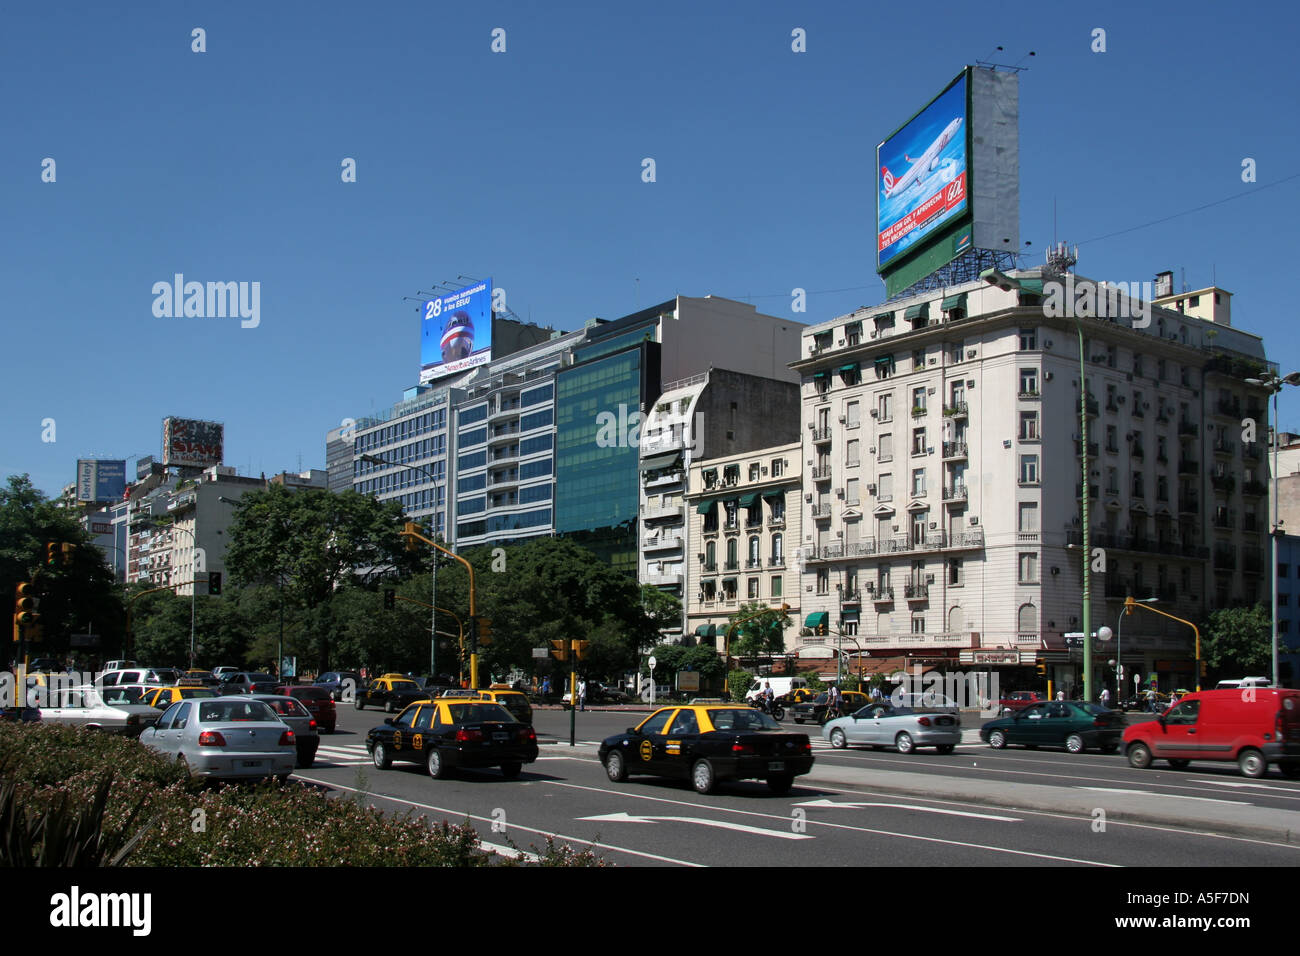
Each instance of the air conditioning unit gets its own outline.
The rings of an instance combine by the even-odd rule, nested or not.
[[[1047,349],[1051,349],[1053,344],[1049,339],[1044,342],[1044,347]]]
[[[810,503],[813,499],[813,495],[810,493],[805,493],[805,501]]]
[[[970,378],[967,382],[967,389],[974,389],[976,385],[976,381]]]
[[[1126,396],[1119,396],[1116,398],[1116,402],[1121,405],[1126,403]]]
[[[837,420],[841,423],[846,423],[847,419],[846,415],[840,415]]]
[[[870,417],[877,418],[879,415],[879,410],[874,408],[870,410]]]
[[[805,591],[808,592],[812,592],[813,590],[813,585],[810,584],[805,586]]]
[[[938,526],[937,521],[930,521],[929,526],[930,530],[936,530]]]
[[[928,326],[936,326],[941,324],[942,320],[937,318],[928,320]]]
[[[935,395],[936,393],[936,388],[932,387],[930,387],[927,391],[928,396],[929,395]]]
[[[767,475],[769,470],[767,466],[762,466],[760,470],[762,475]]]
[[[971,359],[975,358],[976,354],[976,349],[968,349],[967,352],[967,359]]]
[[[835,492],[837,496],[842,497],[844,496],[845,492],[843,488],[835,488]]]
[[[1047,370],[1044,374],[1044,381],[1050,381],[1054,378],[1053,372]]]
[[[816,426],[816,424],[812,422],[809,422],[807,426],[808,430],[815,430]]]
[[[870,332],[870,338],[875,339],[879,336],[879,332],[874,330]]]
[[[810,459],[806,463],[808,467],[812,467],[814,464],[814,460]]]
[[[979,524],[979,520],[978,516],[971,515],[969,519],[969,523],[974,526]]]
[[[926,574],[926,583],[931,584],[935,583],[935,574]]]
[[[875,495],[877,487],[875,483],[869,483],[867,486],[868,493]]]
[[[838,347],[843,347],[845,344],[845,340],[843,339],[839,339],[837,343]]]
[[[928,359],[928,364],[932,366],[937,364],[938,358],[932,357]]]
[[[877,447],[873,446],[869,448],[869,453],[871,454],[875,454],[876,452],[876,448]]]

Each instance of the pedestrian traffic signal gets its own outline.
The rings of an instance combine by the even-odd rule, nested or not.
[[[46,565],[49,567],[55,567],[59,565],[61,561],[61,553],[58,543],[52,542],[48,542],[46,546]]]
[[[65,566],[69,566],[72,564],[75,551],[75,545],[68,543],[64,543],[60,546],[62,563]]]
[[[1040,676],[1046,676],[1047,669],[1046,668],[1046,663],[1040,659],[1036,661],[1036,673]]]
[[[419,548],[419,541],[414,535],[418,534],[419,528],[417,523],[408,521],[404,523],[403,534],[406,538],[406,550],[409,552],[416,552]]]
[[[210,572],[208,576],[209,594],[213,596],[217,596],[221,595],[222,589],[222,572]]]
[[[587,654],[590,642],[585,640],[574,640],[572,643],[574,656],[579,660],[584,660]]]
[[[567,660],[568,656],[567,641],[563,640],[552,640],[550,643],[552,647],[551,656],[562,662]]]
[[[384,610],[395,610],[395,600],[396,596],[394,590],[384,590]]]

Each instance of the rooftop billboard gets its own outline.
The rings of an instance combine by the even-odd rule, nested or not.
[[[882,272],[946,225],[955,222],[970,212],[968,188],[969,162],[968,135],[969,130],[968,75],[965,70],[914,117],[877,147],[877,272]]]
[[[421,359],[420,384],[486,364],[492,360],[492,282],[490,278],[474,285],[423,303],[421,327]]]
[[[175,466],[204,468],[223,463],[224,426],[220,423],[198,420],[169,417],[163,421],[163,464],[167,467]]]
[[[125,460],[92,460],[78,459],[77,471],[76,500],[82,503],[99,503],[116,501],[122,498],[125,490]]]

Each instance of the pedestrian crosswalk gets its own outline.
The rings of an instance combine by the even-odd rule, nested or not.
[[[353,744],[323,744],[318,748],[315,766],[350,766],[366,764],[370,762],[370,757],[363,742]]]

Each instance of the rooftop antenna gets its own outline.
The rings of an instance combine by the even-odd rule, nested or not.
[[[1064,242],[1056,242],[1046,252],[1046,263],[1048,271],[1057,274],[1066,274],[1078,262],[1077,246],[1072,249]]]
[[[640,282],[639,277],[634,280],[636,284],[636,308],[638,312],[640,309]]]
[[[1010,72],[1019,72],[1029,69],[1022,64],[1028,59],[1037,55],[1034,51],[1030,51],[1015,64],[1010,64],[994,62],[992,58],[998,54],[1005,52],[1004,47],[999,45],[996,49],[982,60],[976,60],[977,65],[994,71],[1001,69]]]

